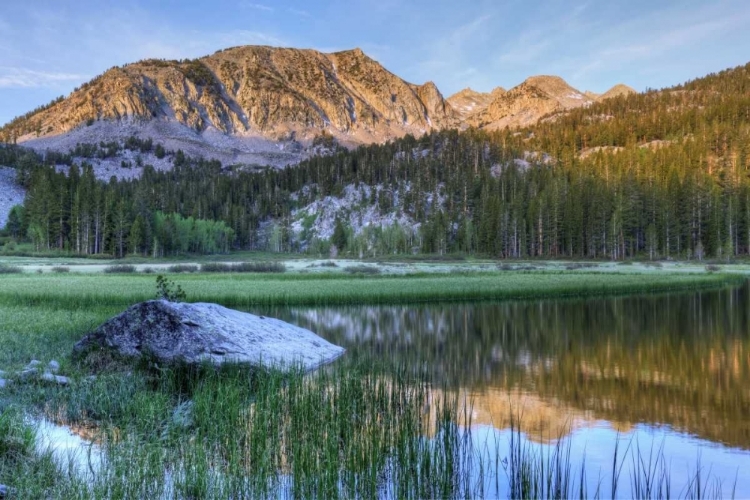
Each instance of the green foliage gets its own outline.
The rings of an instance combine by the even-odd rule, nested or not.
[[[347,242],[347,234],[341,219],[337,218],[335,224],[334,231],[332,237],[332,242],[340,252],[345,249]]]
[[[156,278],[156,287],[157,291],[156,295],[157,299],[166,300],[170,302],[182,302],[186,300],[186,295],[180,285],[176,285],[173,281],[169,280],[162,275],[158,275]]]
[[[283,273],[287,270],[283,263],[277,262],[245,262],[243,263],[230,264],[220,263],[207,263],[200,266],[200,271],[204,273]]]
[[[136,272],[135,266],[126,264],[122,264],[116,265],[109,266],[104,269],[104,273],[111,274],[132,274]]]
[[[20,274],[23,272],[22,268],[2,263],[0,263],[0,274]]]

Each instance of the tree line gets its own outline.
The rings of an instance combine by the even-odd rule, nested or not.
[[[548,257],[571,258],[726,258],[750,254],[750,66],[744,66],[666,90],[615,98],[542,121],[529,129],[488,132],[474,130],[437,132],[418,138],[410,136],[384,144],[337,150],[280,170],[249,171],[175,153],[173,171],[159,173],[146,164],[138,180],[97,182],[89,165],[73,166],[63,175],[43,156],[30,160],[28,151],[15,154],[19,176],[30,189],[25,211],[25,234],[41,248],[55,248],[85,254],[160,254],[260,248],[289,252],[323,252],[333,243],[341,252],[362,255],[415,252],[434,253],[461,252],[503,258]],[[349,187],[374,187],[364,201],[383,213],[398,213],[413,222],[409,226],[367,227],[355,233],[343,213],[337,222],[334,241],[323,239],[310,230],[315,220],[303,221],[303,232],[292,230],[302,208],[327,196],[338,197]],[[198,227],[195,237],[183,234]]]

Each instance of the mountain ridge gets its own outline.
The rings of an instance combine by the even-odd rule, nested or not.
[[[597,97],[579,91],[557,76],[533,76],[509,90],[499,87],[486,94],[468,88],[446,98],[431,80],[420,85],[405,81],[357,48],[328,54],[311,49],[280,48],[264,46],[241,46],[224,49],[198,59],[175,61],[148,59],[110,69],[73,91],[68,97],[59,99],[1,127],[0,139],[27,144],[36,149],[71,149],[77,142],[114,140],[138,133],[190,150],[194,154],[214,157],[225,162],[260,162],[280,166],[304,159],[315,137],[327,132],[344,146],[379,143],[409,134],[418,136],[434,130],[474,127],[491,130],[529,126],[543,117],[593,103],[610,94],[618,96],[633,90],[620,84]],[[265,153],[278,145],[284,158],[271,158]]]

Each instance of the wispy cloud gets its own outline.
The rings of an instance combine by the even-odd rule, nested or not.
[[[53,87],[61,83],[67,83],[75,81],[81,81],[86,79],[85,75],[58,72],[49,72],[37,71],[25,68],[7,67],[0,67],[0,88],[30,88]]]
[[[287,12],[298,16],[307,18],[312,17],[310,13],[304,10],[303,10],[290,7],[288,9],[287,7]]]
[[[259,10],[267,12],[273,12],[274,8],[265,4],[255,3],[244,1],[240,3],[240,7],[248,9],[252,9]]]

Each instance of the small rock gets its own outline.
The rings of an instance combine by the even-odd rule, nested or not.
[[[70,381],[67,377],[55,375],[46,371],[41,377],[41,380],[48,382],[56,383],[59,385],[69,385]]]
[[[43,364],[38,360],[31,360],[25,368],[25,370],[29,370],[37,367]]]
[[[60,366],[59,362],[55,361],[57,360],[51,360],[48,365],[48,369],[51,373],[55,373],[59,372]]]
[[[0,484],[0,499],[5,498],[9,495],[13,493],[14,493],[14,489],[8,486]]]
[[[17,374],[18,378],[23,381],[29,380],[30,379],[38,375],[38,369],[34,368],[27,368]]]
[[[0,378],[0,389],[6,388],[11,382],[8,380]]]

